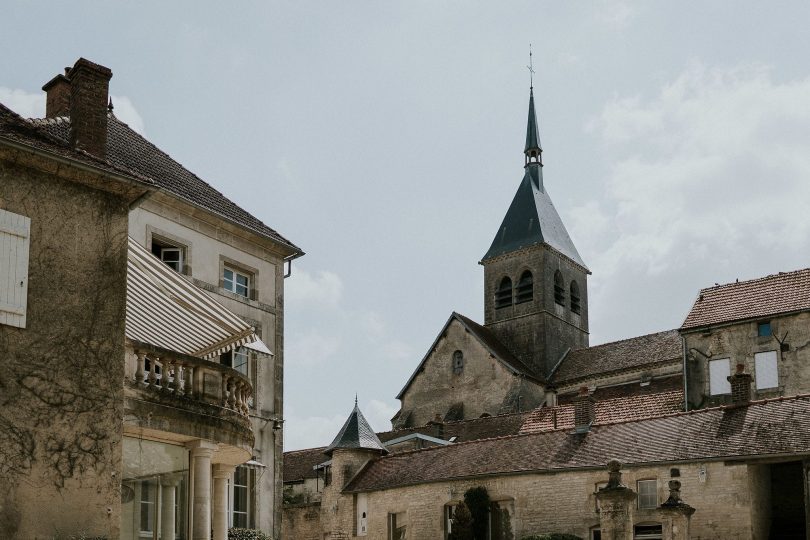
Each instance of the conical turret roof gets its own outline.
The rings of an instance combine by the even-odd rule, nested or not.
[[[333,441],[323,452],[331,457],[334,450],[339,448],[348,449],[362,449],[377,450],[387,454],[387,451],[363,415],[355,400],[355,406],[345,423]]]

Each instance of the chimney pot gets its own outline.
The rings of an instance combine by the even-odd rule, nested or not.
[[[99,158],[104,159],[106,154],[108,101],[109,80],[113,77],[111,70],[80,57],[69,72],[70,80],[70,143],[76,149],[83,150]]]

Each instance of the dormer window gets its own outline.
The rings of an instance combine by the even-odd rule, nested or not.
[[[570,285],[570,301],[571,311],[576,314],[581,314],[581,306],[580,293],[578,285],[576,281],[572,281]]]
[[[559,270],[557,270],[554,275],[554,295],[555,303],[561,306],[565,306],[565,292],[563,276]]]
[[[515,304],[530,302],[533,298],[533,277],[531,272],[527,270],[521,276],[516,289],[515,300]]]
[[[495,293],[495,308],[497,309],[513,305],[512,290],[512,280],[508,277],[504,277],[501,281]]]

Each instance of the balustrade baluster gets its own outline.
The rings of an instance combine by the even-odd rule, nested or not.
[[[234,393],[235,393],[236,382],[233,378],[229,376],[229,383],[228,385],[229,389],[229,393],[227,407],[233,410],[236,410],[235,401],[235,397]]]
[[[154,387],[157,379],[156,370],[156,364],[157,358],[153,357],[149,359],[149,365],[148,384],[150,388]]]
[[[161,365],[161,390],[166,391],[170,391],[170,378],[171,364],[171,360],[164,358]]]
[[[135,382],[141,385],[144,381],[144,364],[146,356],[145,352],[137,351],[136,354],[137,359],[136,361]]]

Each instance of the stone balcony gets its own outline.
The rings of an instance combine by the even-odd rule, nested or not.
[[[254,441],[249,415],[253,388],[248,378],[230,367],[211,361],[171,351],[135,341],[128,340],[125,380],[125,432],[132,434],[136,431],[169,440],[184,442],[194,439],[205,439],[250,452]]]

